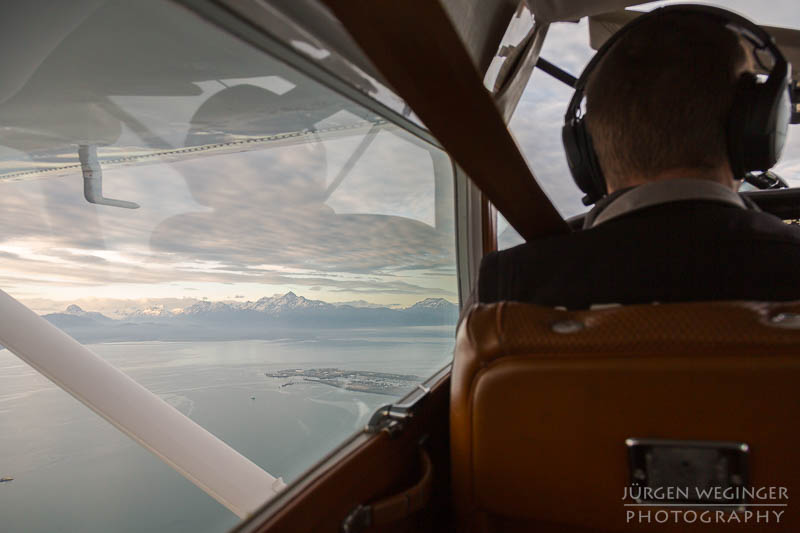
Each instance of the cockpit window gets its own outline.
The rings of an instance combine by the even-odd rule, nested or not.
[[[538,181],[563,217],[569,217],[583,212],[587,209],[581,202],[582,194],[572,181],[563,152],[561,133],[566,107],[572,95],[572,89],[539,69],[535,69],[509,124],[511,130]],[[577,23],[555,23],[548,31],[541,55],[564,70],[577,76],[594,53],[588,44],[588,24],[585,19]]]
[[[449,362],[458,310],[452,165],[444,152],[167,1],[64,3],[57,16],[15,11],[17,23],[38,21],[41,35],[34,32],[26,66],[4,73],[0,93],[0,287],[100,355],[270,473],[289,483],[362,427],[378,406],[396,401]],[[0,478],[14,478],[0,485],[0,529],[11,531],[221,531],[237,522],[234,515],[11,354],[0,348]]]
[[[585,212],[587,208],[580,202],[583,195],[571,179],[562,147],[561,130],[567,105],[572,95],[572,89],[539,69],[535,69],[508,125],[538,182],[561,215],[566,218]],[[577,76],[594,53],[588,43],[588,22],[584,19],[577,23],[555,23],[550,28],[540,55],[569,73]],[[500,214],[498,218],[498,248],[503,249],[525,242]]]

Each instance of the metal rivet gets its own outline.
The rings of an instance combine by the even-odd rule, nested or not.
[[[564,320],[554,323],[552,326],[552,330],[557,333],[562,334],[567,334],[579,332],[585,328],[585,325],[581,322],[573,320]]]

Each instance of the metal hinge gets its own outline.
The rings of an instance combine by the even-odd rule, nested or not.
[[[370,419],[365,429],[369,433],[376,434],[386,430],[390,437],[394,437],[400,433],[404,428],[408,420],[412,418],[413,414],[410,407],[397,405],[388,404],[381,407],[376,411]]]
[[[381,407],[374,413],[365,427],[365,431],[372,434],[376,434],[385,431],[393,438],[403,430],[407,422],[413,417],[415,412],[429,395],[431,391],[431,384],[438,382],[449,373],[451,365],[447,365],[424,383],[420,384],[404,398],[402,404],[388,404]]]

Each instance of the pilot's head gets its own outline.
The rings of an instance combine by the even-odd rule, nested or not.
[[[734,187],[733,175],[728,161],[726,127],[738,79],[744,70],[749,68],[750,59],[737,34],[725,27],[718,19],[702,13],[674,12],[645,20],[613,45],[591,74],[586,89],[587,125],[609,192],[658,179],[685,177],[710,179]]]

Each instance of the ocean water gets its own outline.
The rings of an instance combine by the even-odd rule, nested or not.
[[[308,338],[206,342],[144,342],[89,345],[92,349],[272,474],[291,482],[353,433],[361,429],[376,408],[397,398],[385,395],[350,391],[323,384],[295,380],[291,386],[280,387],[290,380],[266,377],[263,373],[292,368],[333,368],[429,376],[449,362],[454,342],[452,326],[327,331]],[[0,477],[14,477],[12,482],[0,483],[0,531],[33,533],[78,532],[224,532],[239,521],[232,513],[6,350],[0,350]]]

